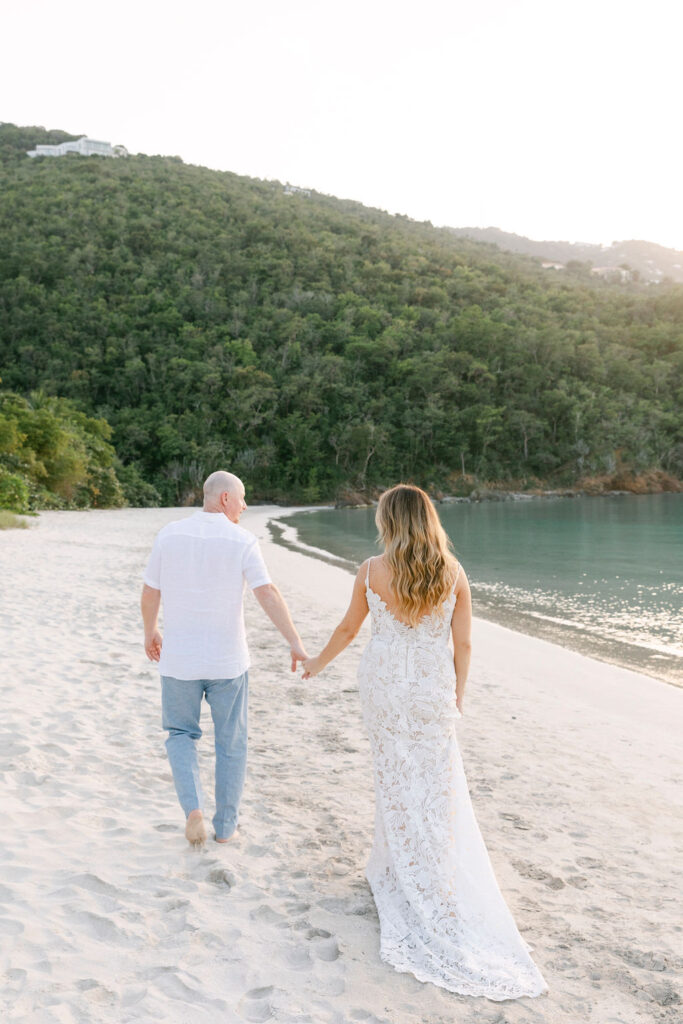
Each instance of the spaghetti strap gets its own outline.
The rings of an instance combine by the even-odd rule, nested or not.
[[[372,561],[372,555],[368,560],[366,575],[366,589],[369,588],[369,581],[370,565]]]
[[[453,586],[453,592],[455,592],[455,587],[456,587],[460,572],[461,568],[461,564],[458,560],[458,566]]]

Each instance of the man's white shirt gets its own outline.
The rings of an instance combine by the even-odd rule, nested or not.
[[[223,514],[198,511],[188,518],[168,524],[158,532],[143,578],[146,585],[161,591],[163,606],[163,642],[159,670],[162,675],[182,679],[217,679],[238,677],[250,667],[243,613],[243,599],[245,582],[251,589],[271,583],[256,536],[230,521]]]

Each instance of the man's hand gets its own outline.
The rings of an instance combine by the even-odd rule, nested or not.
[[[306,661],[309,657],[301,642],[291,644],[290,654],[291,656],[291,671],[296,672],[298,661]]]
[[[154,662],[159,662],[162,648],[162,637],[157,627],[161,596],[161,591],[144,583],[142,590],[141,599],[141,608],[144,630],[144,648],[148,659]]]
[[[253,592],[261,606],[273,623],[290,645],[291,665],[291,671],[296,672],[297,662],[305,660],[308,656],[296,629],[291,619],[286,603],[276,586],[272,584],[266,584],[254,588]]]
[[[155,662],[159,662],[163,643],[162,636],[158,629],[155,629],[151,636],[145,636],[144,646],[145,652],[149,660]]]

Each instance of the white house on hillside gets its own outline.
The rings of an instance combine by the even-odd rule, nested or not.
[[[97,155],[109,157],[127,156],[128,152],[125,147],[120,145],[114,146],[110,143],[89,138],[84,136],[74,141],[68,141],[53,145],[37,145],[34,150],[27,151],[28,157],[47,156],[54,157],[63,156],[69,153],[77,153],[81,155]]]
[[[286,195],[294,195],[298,194],[309,198],[311,194],[311,190],[286,183],[283,189],[283,193]]]
[[[622,267],[608,266],[592,266],[591,273],[604,279],[619,280],[623,282],[629,282],[632,278],[632,272]]]

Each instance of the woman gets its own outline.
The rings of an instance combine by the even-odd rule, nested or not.
[[[304,662],[304,679],[317,674],[351,642],[370,610],[373,632],[358,669],[363,715],[373,751],[376,805],[374,842],[366,872],[379,914],[382,958],[396,969],[456,993],[499,1000],[538,995],[548,989],[502,897],[473,810],[456,738],[455,721],[461,717],[470,653],[471,599],[466,574],[449,550],[449,543],[429,496],[417,487],[401,484],[383,493],[375,516],[384,553],[363,563],[357,576],[349,609],[320,655]],[[453,637],[454,656],[449,648],[449,633]]]

